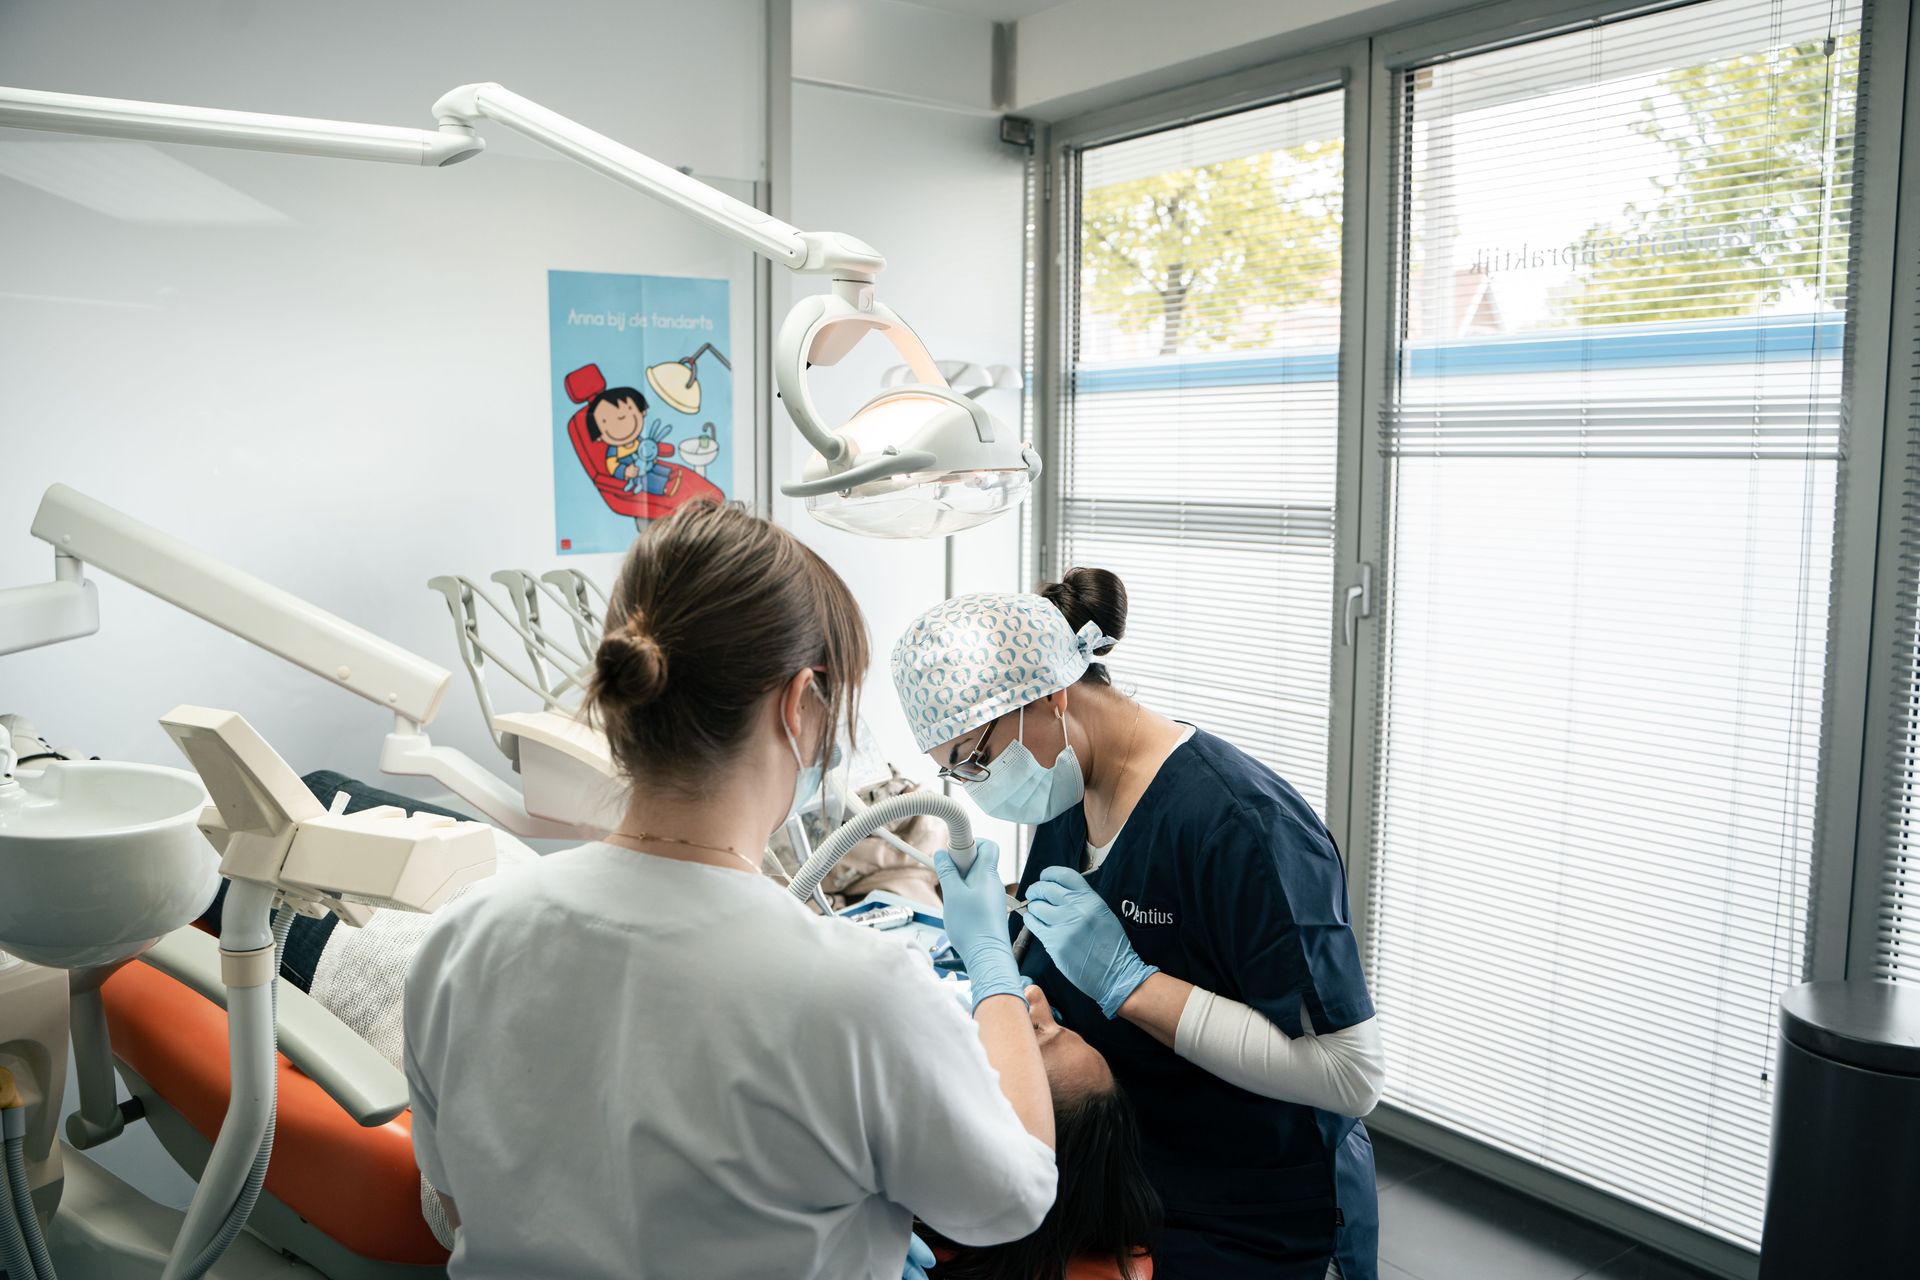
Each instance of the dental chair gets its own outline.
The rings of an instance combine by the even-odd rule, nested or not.
[[[263,1193],[247,1229],[275,1249],[293,1255],[333,1280],[438,1280],[449,1257],[422,1216],[405,1080],[387,1061],[307,994],[282,981],[277,997],[280,1037],[277,1138]],[[228,1105],[227,1028],[217,940],[191,926],[165,938],[139,960],[120,969],[102,988],[115,1068],[163,1147],[188,1174],[198,1178]]]

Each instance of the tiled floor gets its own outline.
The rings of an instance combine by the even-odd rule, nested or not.
[[[1706,1280],[1704,1274],[1651,1252],[1626,1239],[1376,1133],[1374,1139],[1380,1200],[1382,1280]]]

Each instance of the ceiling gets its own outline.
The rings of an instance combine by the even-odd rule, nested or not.
[[[918,6],[995,21],[1015,21],[1058,6],[1067,0],[905,0]]]

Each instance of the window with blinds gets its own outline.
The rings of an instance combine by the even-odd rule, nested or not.
[[[1058,449],[1058,562],[1108,568],[1125,580],[1132,604],[1126,642],[1116,654],[1114,675],[1158,710],[1204,725],[1268,763],[1324,813],[1327,772],[1342,227],[1343,93],[1334,88],[1078,152],[1076,243],[1078,288],[1070,303],[1065,392]]]
[[[1910,282],[1911,293],[1904,301],[1912,306],[1914,345],[1908,353],[1909,387],[1904,455],[1909,460],[1900,529],[1900,555],[1893,571],[1900,574],[1896,610],[1896,663],[1898,691],[1891,720],[1888,765],[1893,774],[1887,796],[1885,859],[1878,913],[1876,976],[1895,981],[1920,981],[1920,282]],[[1900,410],[1890,404],[1890,416]]]
[[[1390,1054],[1389,1099],[1400,1107],[1737,1243],[1758,1243],[1766,1173],[1775,1000],[1803,965],[1842,422],[1854,117],[1862,43],[1860,5],[1823,0],[1711,0],[1449,58],[1396,74],[1390,200],[1397,325],[1383,428],[1386,568],[1373,805],[1372,974]]]

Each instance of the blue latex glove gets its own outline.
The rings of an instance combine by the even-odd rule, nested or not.
[[[964,962],[971,983],[974,1006],[992,995],[1011,994],[1023,998],[1026,983],[1018,970],[1008,933],[1006,893],[999,877],[999,850],[992,841],[977,840],[974,850],[974,860],[967,874],[962,875],[948,850],[940,850],[934,859],[942,889],[944,922],[947,935]]]
[[[1062,974],[1086,995],[1097,1002],[1108,1019],[1116,1017],[1121,1005],[1146,979],[1160,970],[1142,961],[1133,948],[1119,919],[1080,873],[1067,867],[1048,867],[1028,889],[1027,923]]]
[[[914,1233],[910,1238],[910,1244],[901,1280],[930,1280],[927,1269],[935,1267],[936,1259],[933,1251]]]

